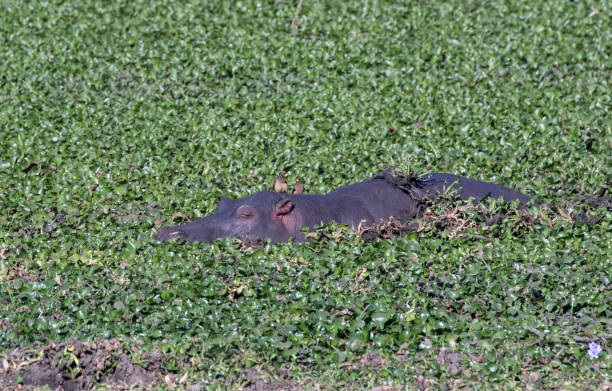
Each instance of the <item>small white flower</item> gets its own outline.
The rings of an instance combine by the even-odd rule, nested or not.
[[[589,354],[591,360],[593,360],[597,358],[602,352],[603,351],[601,347],[598,343],[592,342],[591,341],[588,345],[589,349],[587,353]]]

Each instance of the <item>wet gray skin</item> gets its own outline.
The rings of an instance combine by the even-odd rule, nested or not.
[[[318,225],[334,222],[342,223],[355,228],[363,221],[367,224],[373,224],[392,216],[400,220],[405,221],[418,217],[420,212],[419,203],[415,196],[433,199],[451,187],[456,189],[461,199],[473,198],[479,200],[488,197],[497,198],[501,197],[507,201],[521,200],[524,204],[530,201],[530,197],[507,187],[448,174],[432,173],[415,182],[414,191],[407,192],[379,177],[339,188],[326,194],[283,194],[268,192],[260,192],[247,197],[235,200],[224,197],[219,201],[214,214],[205,217],[180,226],[168,226],[160,229],[156,238],[163,241],[175,237],[187,241],[198,241],[211,242],[218,238],[237,236],[244,239],[269,239],[274,243],[288,240],[293,237],[297,241],[306,241],[305,237],[300,231],[301,226],[311,228]]]

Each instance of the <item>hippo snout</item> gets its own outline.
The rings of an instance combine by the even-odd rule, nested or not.
[[[156,239],[159,241],[164,241],[177,236],[183,239],[184,239],[186,235],[185,234],[179,227],[173,226],[167,226],[169,227],[164,227],[160,229],[156,235]]]
[[[227,232],[221,228],[222,222],[217,215],[212,215],[191,222],[185,225],[164,227],[159,230],[156,236],[157,240],[162,241],[174,238],[178,238],[181,241],[185,241],[192,242],[197,241],[212,242],[217,238],[230,236],[240,234],[237,232]]]

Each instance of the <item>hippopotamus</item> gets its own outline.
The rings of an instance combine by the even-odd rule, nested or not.
[[[235,237],[251,240],[263,240],[268,239],[273,243],[287,241],[292,238],[298,242],[307,241],[306,236],[301,232],[301,227],[312,228],[319,225],[337,222],[356,228],[361,224],[374,224],[392,217],[402,221],[406,221],[421,216],[424,210],[424,201],[432,201],[453,188],[460,199],[478,202],[488,197],[497,198],[501,197],[508,202],[518,200],[526,204],[532,198],[511,188],[451,174],[431,173],[420,177],[404,174],[394,169],[385,169],[380,173],[362,182],[341,187],[325,194],[291,194],[262,191],[240,199],[221,198],[213,214],[179,226],[168,226],[158,230],[157,239],[162,241],[175,237],[185,241],[198,241],[211,242],[218,238]]]

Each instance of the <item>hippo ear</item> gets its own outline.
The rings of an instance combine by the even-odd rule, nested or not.
[[[293,202],[292,202],[291,198],[287,197],[283,198],[275,204],[274,215],[277,216],[283,216],[288,214],[293,210],[294,206]]]

